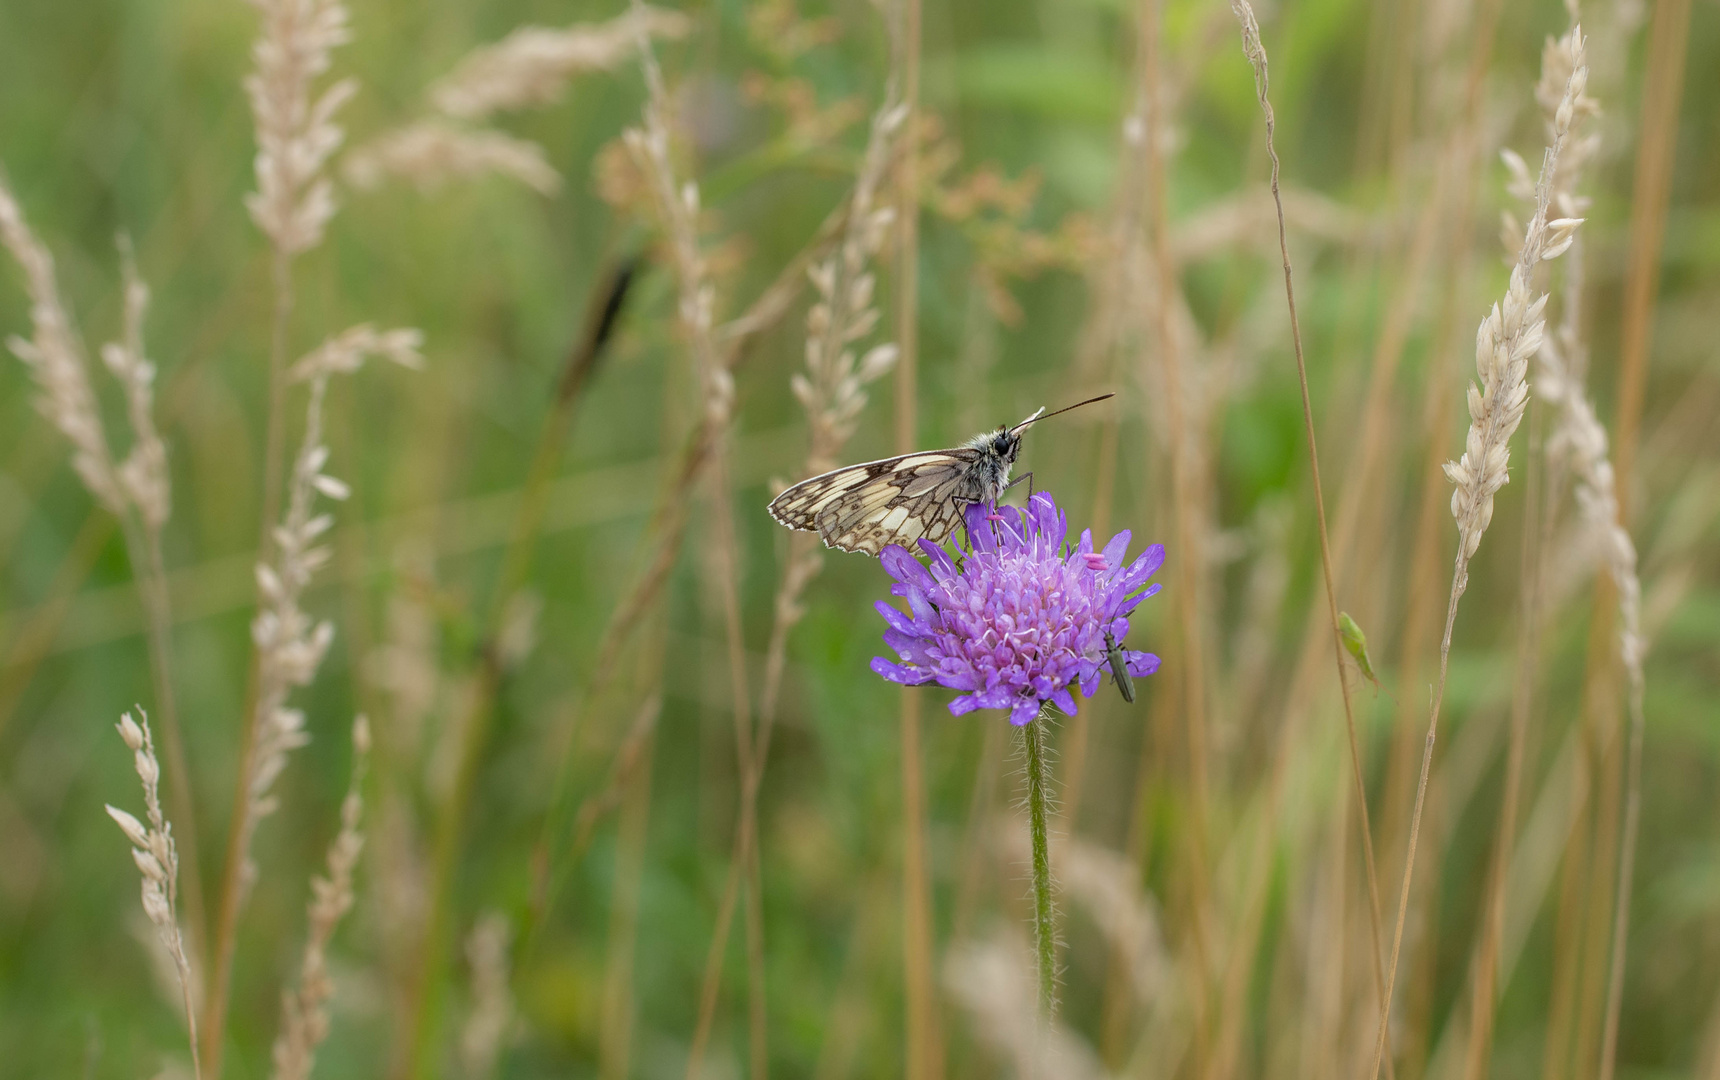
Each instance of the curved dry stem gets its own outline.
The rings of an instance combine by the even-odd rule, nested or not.
[[[1617,426],[1617,503],[1621,521],[1629,511],[1657,283],[1675,153],[1691,5],[1689,0],[1661,0],[1656,4],[1643,106],[1643,132],[1636,163],[1631,229],[1632,246],[1627,274]],[[1626,806],[1615,911],[1612,952],[1601,1057],[1600,1080],[1612,1080],[1615,1068],[1631,887],[1640,815],[1640,792],[1643,690],[1639,658],[1630,678],[1631,737],[1627,753]]]
[[[1504,934],[1506,893],[1515,843],[1525,755],[1539,661],[1539,645],[1542,561],[1548,532],[1539,522],[1537,453],[1539,412],[1530,414],[1531,448],[1524,471],[1526,517],[1521,541],[1520,578],[1524,584],[1519,607],[1520,636],[1508,738],[1505,781],[1483,907],[1485,923],[1471,991],[1471,1016],[1465,1077],[1485,1078],[1491,1049],[1494,1014],[1497,1006],[1499,952]]]
[[[227,1002],[240,913],[243,901],[247,841],[245,825],[256,752],[256,724],[246,723],[242,728],[231,823],[229,827],[212,945],[206,961],[205,984],[208,988],[203,1010],[203,1054],[213,1076],[220,1076]],[[258,563],[269,562],[273,549],[273,530],[279,518],[285,437],[286,353],[294,299],[291,272],[292,254],[277,246],[271,262],[274,297],[269,358],[269,391],[265,436],[262,507],[258,552]],[[245,712],[247,719],[255,713],[259,692],[259,656],[253,651]]]
[[[1468,558],[1460,548],[1456,558],[1451,589],[1440,649],[1440,665],[1430,712],[1406,851],[1406,860],[1389,960],[1384,995],[1386,1006],[1381,1013],[1371,1076],[1379,1076],[1389,1030],[1390,1010],[1414,868],[1421,821],[1445,684],[1452,631],[1459,600],[1466,586]]]
[[[1276,207],[1279,244],[1292,339],[1297,368],[1316,509],[1324,587],[1333,638],[1337,675],[1344,709],[1355,798],[1359,809],[1366,879],[1369,893],[1369,939],[1376,997],[1381,1016],[1388,1012],[1382,956],[1378,881],[1368,805],[1350,688],[1345,676],[1345,651],[1337,606],[1323,492],[1304,352],[1301,339],[1280,183],[1280,161],[1274,145],[1275,117],[1269,98],[1269,67],[1255,15],[1247,0],[1232,0],[1231,7],[1242,27],[1244,52],[1254,70],[1258,102],[1264,115],[1267,151],[1271,162],[1270,186]]]
[[[1171,255],[1165,146],[1168,138],[1168,96],[1163,61],[1161,0],[1142,0],[1137,21],[1146,117],[1143,180],[1146,191],[1145,216],[1156,289],[1152,315],[1167,404],[1174,531],[1176,536],[1177,614],[1183,653],[1180,685],[1188,746],[1190,812],[1187,845],[1190,922],[1198,980],[1193,994],[1198,1067],[1204,1071],[1211,1048],[1210,1011],[1213,954],[1207,925],[1209,878],[1207,850],[1208,792],[1206,741],[1206,669],[1199,613],[1200,569],[1195,534],[1198,495],[1194,488],[1181,363],[1172,321],[1179,273]]]
[[[906,1023],[905,1074],[908,1080],[934,1080],[943,1074],[943,1054],[933,974],[932,904],[925,860],[927,842],[920,741],[920,698],[904,686],[900,705],[903,854],[903,952]],[[895,0],[896,43],[892,67],[900,73],[903,104],[906,110],[896,176],[897,212],[895,306],[898,359],[895,380],[895,440],[898,453],[910,453],[917,448],[918,244],[919,181],[919,90],[921,47],[921,0]]]

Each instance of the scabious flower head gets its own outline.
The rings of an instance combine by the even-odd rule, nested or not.
[[[1129,630],[1129,615],[1161,586],[1146,583],[1165,561],[1163,545],[1152,545],[1125,566],[1130,533],[1122,531],[1096,552],[1090,530],[1084,530],[1077,545],[1066,549],[1067,518],[1048,492],[1034,494],[1026,510],[974,504],[966,512],[969,552],[918,542],[931,561],[924,566],[903,546],[886,547],[880,560],[897,582],[890,592],[908,601],[908,614],[881,600],[875,605],[889,626],[883,640],[900,656],[900,663],[876,657],[870,667],[883,678],[909,686],[934,682],[963,693],[948,706],[956,716],[981,708],[1009,709],[1012,724],[1026,725],[1048,701],[1069,715],[1077,710],[1070,688],[1078,685],[1084,697],[1092,696],[1107,665],[1106,631],[1120,644]],[[1154,654],[1125,650],[1128,672],[1136,678],[1151,675],[1161,663]]]

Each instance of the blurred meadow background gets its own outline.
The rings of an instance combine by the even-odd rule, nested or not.
[[[670,9],[510,0],[324,0],[9,0],[0,7],[0,329],[21,343],[0,382],[0,1076],[192,1076],[183,999],[197,1015],[202,1075],[329,1077],[972,1077],[1040,1074],[1061,1077],[1372,1077],[1384,977],[1394,982],[1382,1076],[1720,1077],[1720,14],[1709,0],[1284,0],[1259,5],[1337,603],[1364,628],[1377,688],[1335,657],[1262,119],[1235,14],[1220,0],[720,1]],[[1017,735],[997,711],[950,717],[946,690],[896,688],[872,674],[889,580],[875,559],[822,550],[767,517],[774,492],[819,468],[930,447],[1108,390],[1117,398],[1030,429],[1020,465],[1102,538],[1122,528],[1170,553],[1127,643],[1165,658],[1131,707],[1108,687],[1054,727],[1063,999],[1051,1034],[1035,1037]],[[1585,217],[1573,247],[1535,272],[1563,381],[1532,361],[1530,402],[1456,619],[1422,812],[1414,814],[1456,537],[1442,464],[1463,454],[1475,327],[1502,296],[1566,76],[1573,13],[1587,35],[1588,82],[1552,217]],[[138,772],[114,722],[140,705],[150,716],[179,863],[175,911],[151,919],[109,804],[144,815]],[[1621,621],[1646,650],[1639,683],[1620,659]],[[159,930],[181,927],[187,990]],[[1579,425],[1585,386],[1606,440]]]

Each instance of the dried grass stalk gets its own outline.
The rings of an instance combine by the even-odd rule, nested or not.
[[[14,197],[0,174],[0,238],[24,271],[26,290],[31,300],[33,339],[9,338],[11,349],[30,369],[39,389],[38,410],[72,442],[74,468],[95,500],[119,520],[146,617],[146,635],[158,712],[163,724],[165,748],[172,773],[169,796],[182,828],[188,863],[193,868],[186,881],[186,904],[194,948],[201,942],[203,915],[202,892],[197,874],[196,818],[179,724],[171,670],[171,615],[160,534],[171,513],[171,491],[166,447],[153,420],[155,367],[146,358],[142,333],[150,292],[138,274],[129,240],[119,239],[124,289],[121,340],[102,345],[101,358],[123,390],[133,444],[124,459],[116,462],[109,449],[97,401],[75,326],[58,293],[51,254],[30,230]]]
[[[1560,328],[1541,343],[1535,391],[1554,410],[1554,429],[1546,447],[1551,460],[1572,477],[1581,524],[1614,584],[1618,606],[1618,653],[1626,673],[1630,740],[1628,749],[1626,822],[1621,847],[1602,1050],[1603,1073],[1610,1073],[1614,1064],[1640,800],[1639,771],[1644,722],[1646,638],[1642,628],[1642,596],[1636,549],[1623,520],[1607,433],[1583,387],[1587,356],[1579,325],[1580,277],[1575,259],[1567,275],[1578,283],[1566,290]],[[1554,85],[1581,66],[1584,43],[1576,26],[1564,36],[1547,42],[1543,54],[1543,76],[1535,91],[1550,131],[1558,125],[1561,102],[1551,92]],[[1600,147],[1598,134],[1575,140],[1554,176],[1553,203],[1568,217],[1586,211],[1590,200],[1574,193],[1575,182]],[[1513,175],[1512,194],[1526,196],[1522,161],[1506,158]],[[1579,117],[1599,112],[1593,100],[1579,95],[1574,112]]]
[[[877,344],[860,357],[853,346],[873,331],[880,316],[874,303],[876,280],[868,265],[881,249],[894,219],[894,208],[875,205],[905,113],[893,86],[873,118],[871,133],[849,202],[842,240],[834,252],[805,271],[818,297],[807,314],[806,372],[793,375],[790,386],[807,415],[809,427],[808,474],[830,470],[867,401],[866,387],[892,369],[899,353],[893,344]],[[799,598],[821,567],[822,557],[812,536],[795,533],[776,594],[756,731],[747,742],[742,768],[742,788],[734,848],[703,983],[689,1076],[700,1059],[714,1014],[720,966],[740,885],[739,875],[756,864],[756,808],[785,669],[787,634],[805,613]]]
[[[1388,1011],[1380,939],[1380,904],[1371,825],[1350,688],[1345,675],[1345,648],[1336,600],[1333,567],[1313,417],[1287,241],[1285,217],[1279,182],[1280,163],[1274,143],[1275,115],[1269,99],[1269,65],[1255,13],[1247,0],[1231,0],[1231,9],[1240,24],[1245,55],[1254,71],[1257,99],[1264,116],[1267,150],[1271,163],[1270,186],[1277,214],[1277,228],[1288,310],[1298,374],[1314,492],[1325,594],[1332,633],[1337,676],[1344,710],[1355,799],[1359,814],[1368,898],[1370,966],[1378,1008],[1382,1016]]]
[[[669,97],[659,66],[649,44],[644,15],[649,9],[635,0],[632,13],[638,17],[633,26],[648,91],[642,126],[626,130],[624,140],[649,184],[670,245],[678,286],[678,314],[689,338],[701,388],[707,425],[714,425],[719,432],[729,419],[734,399],[733,379],[716,348],[713,332],[715,294],[698,241],[697,219],[700,211],[700,191],[695,181],[679,182],[669,155]]]
[[[270,792],[290,750],[304,743],[302,714],[284,707],[289,689],[310,681],[333,635],[329,623],[313,626],[296,604],[302,586],[328,553],[312,543],[333,521],[326,515],[310,516],[309,504],[317,491],[344,498],[345,486],[321,473],[328,455],[320,440],[321,410],[328,374],[313,380],[304,445],[290,473],[291,507],[280,524],[286,399],[292,380],[286,367],[293,305],[292,260],[320,242],[337,205],[324,166],[345,137],[333,117],[357,90],[354,80],[339,80],[313,98],[313,83],[330,68],[332,50],[350,39],[347,10],[341,0],[250,0],[262,22],[252,50],[254,70],[243,82],[251,106],[258,148],[253,165],[258,188],[244,199],[250,216],[272,245],[273,301],[258,566],[259,612],[251,625],[259,677],[242,748],[211,959],[211,990],[205,1011],[206,1056],[213,1072],[220,1074],[227,997],[240,913],[256,872],[248,851],[258,822],[275,807]]]
[[[328,1033],[330,1022],[328,1005],[335,987],[327,966],[326,949],[340,922],[354,902],[353,876],[364,840],[361,828],[363,812],[362,790],[371,742],[368,721],[362,714],[355,720],[352,731],[353,761],[349,787],[341,806],[341,828],[327,853],[327,877],[313,878],[311,885],[312,897],[307,908],[308,934],[301,960],[298,987],[282,994],[281,1027],[272,1050],[275,1080],[307,1080],[314,1066],[316,1050]]]
[[[1476,350],[1479,384],[1469,388],[1468,405],[1472,421],[1461,460],[1444,465],[1446,475],[1456,486],[1450,505],[1460,536],[1441,644],[1439,676],[1435,686],[1410,829],[1403,880],[1387,975],[1384,1009],[1380,1018],[1372,1075],[1377,1076],[1387,1043],[1391,1002],[1443,692],[1457,605],[1467,585],[1467,568],[1492,517],[1495,494],[1508,482],[1509,440],[1521,421],[1528,402],[1527,365],[1543,344],[1546,293],[1532,294],[1532,275],[1539,264],[1563,254],[1574,241],[1581,218],[1549,218],[1558,163],[1584,95],[1588,74],[1579,26],[1572,29],[1572,69],[1554,113],[1551,135],[1537,180],[1535,210],[1527,226],[1502,305],[1497,303],[1478,328]]]
[[[630,10],[602,24],[576,24],[558,29],[532,26],[520,27],[496,44],[474,50],[429,91],[433,105],[447,115],[467,120],[481,118],[499,111],[558,101],[572,76],[582,72],[614,69],[632,57],[642,41],[654,37],[679,38],[687,33],[691,21],[679,13],[636,4]]]
[[[309,383],[304,436],[291,470],[287,509],[272,532],[269,556],[254,567],[261,606],[250,627],[258,665],[258,691],[247,730],[248,748],[240,779],[240,801],[229,841],[229,866],[215,955],[214,981],[207,1020],[222,1016],[239,913],[258,875],[250,850],[259,823],[279,807],[272,790],[292,751],[308,743],[303,711],[287,706],[291,691],[312,681],[335,635],[331,622],[314,620],[299,604],[304,590],[332,553],[323,541],[334,520],[330,513],[313,513],[318,497],[341,502],[351,494],[346,484],[325,472],[330,452],[323,441],[323,405],[331,376],[357,371],[367,356],[380,355],[409,368],[421,365],[418,330],[379,331],[360,325],[326,342],[290,368],[290,379]]]
[[[734,403],[734,382],[727,358],[717,345],[714,324],[715,292],[698,239],[700,196],[696,181],[679,181],[669,155],[669,96],[643,21],[648,10],[640,0],[633,0],[634,29],[647,91],[641,126],[624,132],[624,141],[650,191],[671,252],[677,284],[678,313],[699,383],[702,414],[694,439],[695,455],[681,476],[677,500],[688,496],[702,474],[714,478],[714,550],[718,583],[723,599],[732,683],[737,754],[743,776],[752,776],[751,705],[745,682],[745,663],[739,613],[737,555],[727,479],[727,441]],[[688,1077],[699,1075],[717,992],[714,973],[719,969],[735,901],[736,872],[747,862],[743,858],[731,867],[730,887],[721,904],[700,995],[700,1006],[687,1064]],[[765,1062],[762,962],[749,964],[751,1046],[755,1074],[760,1074]],[[658,568],[667,571],[685,521],[684,511],[673,511],[665,545],[660,551]],[[759,922],[749,919],[750,959],[762,957]],[[656,588],[631,602],[641,606],[656,599]]]
[[[1023,1080],[1036,1077],[1055,1077],[1059,1080],[1103,1080],[1107,1074],[1093,1052],[1081,1039],[1059,1025],[1041,1023],[1036,985],[1024,944],[1005,938],[982,943],[957,943],[951,946],[944,967],[944,983],[951,996],[969,1013],[979,1038],[1012,1065],[1013,1074]]]
[[[1071,899],[1085,907],[1118,956],[1133,987],[1137,1003],[1144,1007],[1157,1002],[1172,986],[1172,973],[1165,949],[1156,905],[1140,888],[1138,874],[1121,855],[1073,836],[1062,838],[1055,866],[1062,889]]]
[[[156,537],[171,514],[171,492],[166,447],[153,421],[155,366],[146,358],[143,340],[143,325],[151,293],[139,276],[131,246],[123,237],[120,243],[123,280],[123,331],[121,341],[103,344],[100,352],[104,363],[124,390],[127,419],[133,435],[133,444],[127,456],[115,467],[116,478],[147,532]]]
[[[542,145],[494,130],[468,131],[437,120],[425,120],[393,130],[360,146],[342,160],[341,170],[348,182],[361,189],[375,189],[386,179],[398,178],[409,182],[426,193],[456,179],[470,179],[492,173],[512,178],[547,196],[559,190],[563,178],[547,161]]]
[[[142,876],[141,898],[144,911],[173,962],[176,971],[187,1022],[194,1077],[202,1077],[189,963],[178,921],[177,904],[178,859],[171,826],[162,812],[159,796],[160,769],[146,715],[139,708],[140,723],[126,712],[116,726],[123,740],[134,753],[134,766],[143,786],[148,827],[126,811],[107,804],[106,811],[133,844],[133,858]]]
[[[1491,1050],[1494,1013],[1498,1004],[1501,943],[1505,932],[1505,900],[1512,867],[1524,750],[1543,606],[1539,548],[1548,546],[1554,505],[1571,455],[1549,449],[1553,466],[1545,522],[1536,529],[1535,475],[1530,477],[1529,512],[1524,535],[1522,618],[1523,630],[1503,795],[1485,908],[1487,918],[1474,971],[1467,1076],[1484,1075]],[[1588,444],[1598,431],[1601,466],[1605,467],[1605,436],[1582,397],[1580,369],[1587,357],[1580,330],[1581,248],[1573,247],[1564,275],[1562,324],[1542,341],[1534,389],[1555,411],[1554,445],[1570,440],[1573,427],[1583,428],[1580,413],[1586,409],[1593,430],[1585,428],[1579,438]],[[1599,112],[1593,99],[1579,93],[1565,144],[1552,176],[1549,202],[1565,218],[1585,213],[1590,200],[1575,193],[1576,182],[1599,148],[1599,135],[1578,136],[1576,125]],[[1556,137],[1563,92],[1580,61],[1578,36],[1575,27],[1561,38],[1547,38],[1535,97],[1543,110],[1548,140]],[[1521,157],[1506,149],[1501,155],[1510,175],[1507,191],[1534,206],[1537,200],[1536,184]],[[1503,248],[1514,258],[1520,255],[1526,232],[1507,212],[1502,229]],[[1565,357],[1581,358],[1567,364]]]
[[[8,185],[0,175],[0,239],[23,270],[25,287],[31,303],[32,337],[27,340],[17,336],[8,337],[8,346],[30,369],[39,391],[37,408],[73,445],[73,468],[93,497],[116,517],[125,515],[130,501],[120,480],[107,442],[79,336],[57,290],[52,254],[34,235]]]
[[[344,132],[332,119],[357,90],[356,80],[339,80],[312,99],[312,83],[329,69],[332,50],[350,39],[347,10],[341,0],[250,0],[262,16],[263,26],[252,52],[256,70],[244,82],[252,109],[259,147],[254,166],[258,190],[245,198],[251,217],[283,255],[295,254],[316,246],[336,208],[332,187],[322,168],[344,139]]]
[[[895,366],[900,351],[896,343],[878,343],[857,359],[853,344],[870,334],[880,318],[874,303],[876,280],[868,265],[881,249],[895,219],[895,207],[876,205],[878,192],[891,159],[894,141],[908,112],[892,86],[872,120],[871,132],[850,199],[845,232],[839,249],[807,271],[818,298],[808,312],[804,373],[795,373],[790,385],[808,418],[810,444],[805,467],[811,475],[835,468],[839,451],[853,433],[859,414],[868,401],[864,387],[884,376]]]
[[[503,913],[493,911],[481,916],[465,942],[465,951],[470,973],[470,1004],[459,1034],[458,1055],[465,1080],[484,1080],[493,1075],[514,1019],[514,1006],[509,987],[510,977],[509,956],[513,934],[509,921]]]
[[[418,330],[379,331],[361,325],[331,339],[296,363],[289,372],[292,381],[309,383],[303,439],[292,468],[286,512],[274,531],[271,558],[256,565],[255,574],[262,605],[250,628],[258,656],[259,688],[252,720],[253,754],[245,781],[246,797],[239,829],[243,895],[254,881],[256,870],[249,856],[250,841],[258,824],[278,807],[271,788],[286,764],[288,753],[306,743],[303,712],[286,706],[291,690],[310,684],[333,638],[333,625],[327,621],[315,621],[299,606],[303,591],[331,556],[331,549],[321,542],[335,520],[329,513],[313,513],[318,497],[343,502],[351,492],[345,483],[325,472],[330,452],[323,440],[323,405],[331,376],[355,372],[369,355],[380,355],[409,368],[421,365]]]

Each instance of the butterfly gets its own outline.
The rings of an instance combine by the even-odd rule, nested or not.
[[[969,504],[995,504],[1010,485],[1009,474],[1020,449],[1021,431],[1036,421],[1115,396],[1107,393],[1047,414],[1043,408],[1016,425],[982,433],[955,448],[912,453],[843,467],[803,480],[784,491],[769,504],[770,514],[780,523],[793,529],[819,532],[826,546],[877,556],[887,545],[910,545],[921,538],[938,544],[955,530]]]

